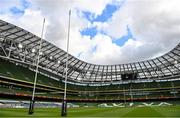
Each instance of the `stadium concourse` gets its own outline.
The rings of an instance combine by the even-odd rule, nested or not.
[[[68,63],[67,96],[67,102],[102,102],[100,103],[117,102],[125,103],[128,102],[141,102],[163,101],[163,102],[170,101],[178,101],[180,97],[180,42],[175,48],[163,55],[149,60],[125,64],[109,65],[98,65],[84,62],[69,54]],[[63,99],[65,75],[66,57],[66,52],[47,41],[42,40],[42,47],[40,53],[38,49],[41,38],[19,27],[2,20],[0,20],[0,98],[18,100],[31,100],[33,85],[38,54],[40,55],[38,75],[35,96],[35,101],[42,101],[59,102]]]

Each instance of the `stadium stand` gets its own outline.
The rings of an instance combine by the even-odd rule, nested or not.
[[[100,65],[90,64],[80,60],[69,54],[68,76],[67,89],[67,100],[72,102],[76,101],[99,102],[108,102],[119,101],[123,102],[128,101],[132,102],[140,101],[167,100],[172,99],[172,100],[180,98],[180,43],[176,47],[167,53],[159,57],[149,60],[125,64],[113,65]],[[21,28],[6,22],[0,19],[0,97],[3,98],[22,99],[29,100],[32,94],[32,91],[35,73],[35,66],[37,62],[38,49],[40,38],[29,32]],[[35,97],[37,100],[52,101],[59,101],[63,99],[64,83],[65,75],[64,77],[66,52],[50,43],[44,40],[43,39],[40,58],[39,69],[36,90]]]

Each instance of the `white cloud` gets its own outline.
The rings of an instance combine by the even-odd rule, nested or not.
[[[117,62],[117,59],[119,58],[115,58],[114,59],[115,55],[119,55],[120,52],[119,51],[120,47],[116,46],[118,45],[112,44],[112,39],[108,36],[100,34],[96,35],[91,41],[91,48],[88,49],[90,50],[86,50],[81,56],[82,59],[87,61],[90,62],[97,64],[103,64],[112,63],[110,64]]]
[[[14,24],[27,30],[33,33],[38,36],[40,36],[41,31],[42,27],[43,16],[41,15],[41,11],[36,10],[26,9],[24,13],[21,17],[17,18],[18,17],[14,16],[14,14],[9,13],[0,15],[0,19],[2,19],[6,21]]]
[[[1,7],[0,11],[5,12],[9,11],[9,8],[16,6],[16,7],[21,8],[22,8],[22,5],[20,0],[1,0],[0,3],[0,9]]]
[[[70,53],[76,56],[81,54],[79,58],[84,60],[90,62],[98,64],[110,64],[125,63],[148,59],[162,54],[168,51],[174,47],[180,40],[180,6],[179,8],[180,0],[153,0],[149,1],[145,0],[127,0],[123,6],[117,11],[113,15],[113,17],[106,22],[102,23],[100,22],[96,22],[92,24],[86,19],[80,16],[83,14],[77,14],[77,10],[89,11],[97,15],[101,14],[107,3],[110,3],[114,0],[99,0],[95,2],[91,0],[29,0],[31,6],[25,10],[24,15],[18,17],[11,13],[7,10],[8,12],[4,14],[0,14],[0,18],[22,27],[34,33],[39,35],[41,30],[43,17],[45,17],[47,22],[46,26],[47,30],[45,35],[46,39],[59,47],[65,50],[66,48],[67,31],[68,19],[68,10],[71,9],[72,10],[71,23],[70,48]],[[129,39],[124,45],[120,47],[113,43],[111,37],[118,38],[122,36],[127,33],[126,29],[128,24],[129,26],[135,38],[136,39]],[[98,33],[92,40],[87,36],[83,36],[78,32],[82,29],[89,26],[97,26],[98,30],[106,32],[107,35]],[[9,0],[9,3],[7,7],[1,7],[4,9],[8,9],[13,6]],[[21,6],[21,3],[16,3],[15,5]],[[0,5],[0,6],[4,6],[6,4],[4,3]]]
[[[80,53],[90,49],[92,44],[90,38],[91,37],[81,36],[79,32],[80,30],[86,27],[90,24],[86,19],[81,18],[82,14],[77,12],[77,10],[82,11],[80,10],[93,12],[96,15],[101,14],[107,3],[111,2],[111,0],[100,0],[95,3],[94,3],[90,0],[83,1],[79,0],[78,1],[70,0],[45,0],[35,0],[32,2],[32,6],[37,6],[40,10],[41,8],[42,13],[47,19],[49,21],[49,25],[47,26],[46,39],[56,45],[65,50],[66,50],[67,31],[68,25],[68,12],[71,8],[72,12],[71,19],[70,46],[70,53],[76,56]]]
[[[149,1],[145,0],[127,0],[125,4],[118,11],[114,13],[112,19],[105,23],[95,23],[93,24],[97,25],[99,30],[102,30],[111,37],[116,38],[123,36],[127,32],[126,29],[127,24],[130,28],[133,34],[136,39],[135,41],[130,40],[123,46],[121,48],[120,52],[125,55],[120,57],[118,55],[113,58],[119,57],[119,61],[121,63],[133,62],[136,61],[148,59],[154,57],[161,55],[170,50],[177,45],[180,41],[179,36],[180,38],[180,10],[179,6],[180,2],[179,0],[171,0],[173,1],[165,0],[153,0]],[[136,47],[136,46],[137,43],[141,43],[143,45]],[[128,42],[132,41],[132,43]]]

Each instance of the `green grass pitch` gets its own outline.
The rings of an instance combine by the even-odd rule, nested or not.
[[[95,107],[83,108],[85,107],[77,108],[68,108],[68,117],[127,117],[168,117],[175,117],[180,118],[180,106],[162,106],[160,107],[136,107],[118,108],[117,107],[111,108],[99,108]],[[27,118],[52,117],[60,117],[60,108],[35,108],[35,113],[32,115],[28,115],[28,109],[18,108],[0,108],[0,117],[10,117]]]

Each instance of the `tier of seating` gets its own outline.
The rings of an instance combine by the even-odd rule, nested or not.
[[[114,100],[122,99],[120,100],[127,99],[132,99],[141,98],[145,99],[150,98],[171,97],[180,97],[179,93],[180,85],[180,81],[172,81],[160,82],[152,81],[154,82],[132,83],[132,82],[128,84],[120,84],[112,85],[114,84],[103,86],[88,86],[90,85],[84,86],[76,85],[72,84],[68,84],[67,87],[68,95],[66,96],[70,99],[102,99],[109,100],[116,99]],[[31,95],[32,93],[33,84],[34,80],[35,72],[30,69],[31,67],[15,63],[16,62],[11,62],[6,60],[0,59],[0,93],[20,93],[27,94]],[[63,98],[64,83],[59,78],[54,79],[52,78],[39,73],[38,75],[37,84],[38,85],[36,92],[36,96],[46,96],[50,97]],[[24,82],[23,84],[19,82]],[[13,79],[13,82],[9,82],[12,81]]]

